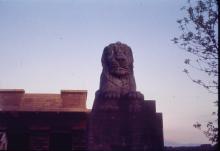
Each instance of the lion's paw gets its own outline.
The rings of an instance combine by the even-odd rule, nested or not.
[[[117,104],[106,104],[108,103],[105,104],[99,108],[102,110],[105,111],[115,111],[119,110],[119,108]]]
[[[107,100],[114,99],[119,99],[120,97],[120,93],[115,91],[109,91],[107,92],[103,92],[102,97],[105,99],[109,99]]]
[[[144,95],[138,91],[131,91],[133,92],[129,92],[127,95],[127,98],[133,100],[133,99],[136,100],[144,100]]]

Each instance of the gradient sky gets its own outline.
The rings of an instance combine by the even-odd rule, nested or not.
[[[156,104],[157,112],[163,112],[164,136],[166,145],[174,144],[179,145],[209,143],[206,137],[198,130],[192,126],[197,121],[204,123],[208,121],[212,118],[211,114],[215,109],[213,103],[217,98],[208,92],[203,88],[195,84],[183,73],[184,66],[184,60],[189,54],[179,48],[171,42],[172,38],[180,33],[176,20],[181,17],[185,13],[180,11],[181,7],[186,4],[186,0],[0,0],[0,89],[6,89],[22,88],[28,93],[60,93],[60,89],[77,89],[88,90],[87,107],[92,107],[95,92],[99,87],[99,80],[102,68],[101,63],[101,56],[104,47],[111,43],[119,41],[127,44],[132,48],[134,57],[134,72],[136,80],[137,89],[143,93],[146,100],[156,100]],[[203,76],[195,72],[195,76]]]

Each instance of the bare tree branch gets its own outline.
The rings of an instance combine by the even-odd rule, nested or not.
[[[218,94],[218,74],[219,76],[218,67],[218,34],[217,36],[218,30],[218,16],[219,18],[218,10],[219,2],[216,0],[193,0],[195,1],[188,0],[187,6],[182,7],[181,10],[185,11],[186,15],[182,19],[178,19],[177,22],[182,33],[179,37],[174,37],[172,40],[178,47],[188,52],[194,56],[193,60],[186,58],[184,63],[192,69],[196,70],[206,75],[209,79],[205,80],[197,79],[193,77],[188,69],[184,69],[184,71],[189,78],[195,83],[205,88],[209,92],[214,94]],[[212,143],[217,143],[218,139],[218,126],[214,124],[214,122],[208,122],[206,126],[207,129],[202,131]],[[202,125],[197,122],[194,127],[201,129]],[[218,121],[218,116],[216,121]]]

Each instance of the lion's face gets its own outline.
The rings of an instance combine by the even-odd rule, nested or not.
[[[131,48],[124,44],[117,42],[118,43],[111,44],[105,48],[103,53],[102,60],[103,68],[107,68],[104,70],[107,70],[110,74],[115,76],[120,77],[130,74],[133,72],[133,58]]]

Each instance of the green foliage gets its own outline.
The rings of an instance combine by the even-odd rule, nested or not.
[[[196,79],[192,77],[188,69],[184,69],[184,71],[187,75],[193,82],[202,86],[210,92],[214,94],[218,94],[218,0],[193,0],[195,1],[188,0],[187,5],[181,8],[182,11],[185,11],[186,15],[182,19],[178,19],[177,22],[179,24],[179,28],[181,32],[181,35],[172,39],[172,41],[182,49],[188,52],[194,56],[194,59],[186,58],[184,63],[192,69],[197,70],[206,75],[208,80]],[[213,122],[208,122],[206,126],[206,130],[203,130],[204,133],[212,143],[217,143],[218,139],[218,131],[217,120]],[[194,127],[201,129],[202,125],[197,122]],[[218,104],[218,100],[214,103]]]

